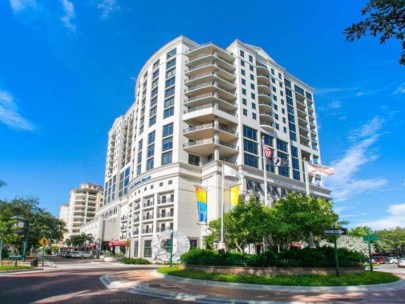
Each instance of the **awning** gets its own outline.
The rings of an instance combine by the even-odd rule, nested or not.
[[[115,240],[113,240],[108,243],[109,247],[118,246],[126,246],[127,242],[128,241],[122,240],[124,241]]]

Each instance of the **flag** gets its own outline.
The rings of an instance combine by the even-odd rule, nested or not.
[[[263,147],[263,151],[266,156],[267,157],[271,159],[272,157],[273,152],[272,151],[270,147],[264,144]]]
[[[273,166],[278,167],[289,167],[289,163],[288,159],[284,158],[277,157],[273,162]]]
[[[204,188],[203,188],[196,186],[195,189],[197,201],[198,215],[198,219],[200,223],[207,223],[207,190]]]
[[[239,199],[239,195],[240,187],[241,186],[237,185],[230,188],[230,196],[231,206],[233,207],[237,206]]]
[[[306,162],[306,169],[308,174],[319,174],[327,176],[331,176],[334,174],[335,170],[334,168],[321,165],[314,164]]]

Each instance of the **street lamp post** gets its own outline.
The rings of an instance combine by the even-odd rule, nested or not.
[[[17,234],[18,233],[23,233],[24,235],[24,244],[22,257],[22,261],[25,262],[27,249],[28,247],[28,243],[29,225],[29,221],[26,219],[22,217],[19,216],[15,216],[11,218],[16,220],[17,231],[16,229]]]

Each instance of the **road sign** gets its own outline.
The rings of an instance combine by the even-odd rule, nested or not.
[[[49,244],[49,240],[47,238],[43,237],[39,242],[40,245],[45,246]]]
[[[378,235],[374,234],[372,235],[367,235],[363,237],[363,241],[377,241],[378,239]]]
[[[327,228],[329,229],[324,229],[323,234],[326,235],[346,235],[347,233],[347,228]]]

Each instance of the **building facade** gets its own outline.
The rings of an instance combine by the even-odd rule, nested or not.
[[[65,237],[66,239],[72,235],[76,235],[81,233],[80,229],[85,223],[89,222],[95,218],[96,212],[103,204],[103,188],[99,185],[87,183],[82,183],[79,188],[71,190],[70,194],[70,198],[69,202],[68,207],[61,206],[61,213],[63,208],[65,213],[68,209],[67,222],[66,227],[68,231]]]
[[[118,223],[119,229],[108,236],[118,240],[131,240],[130,256],[152,258],[151,241],[155,234],[168,229],[174,229],[187,235],[193,247],[202,246],[202,236],[207,233],[207,226],[199,223],[196,200],[195,185],[207,190],[207,214],[208,222],[221,216],[222,203],[226,211],[230,209],[229,188],[240,183],[240,195],[254,195],[268,205],[292,191],[305,193],[304,159],[320,163],[320,155],[313,89],[289,73],[260,48],[236,40],[225,49],[211,43],[200,45],[182,36],[166,44],[148,60],[137,77],[135,88],[135,101],[126,114],[116,119],[108,135],[108,142],[104,189],[105,205],[96,213],[100,224],[106,221]],[[310,176],[310,195],[328,199],[330,191],[322,187],[321,176]],[[262,161],[262,141],[271,148],[274,162]],[[239,172],[241,178],[223,176],[223,164]],[[276,160],[282,160],[285,166],[274,166]],[[266,170],[266,183],[264,183],[264,170]]]

